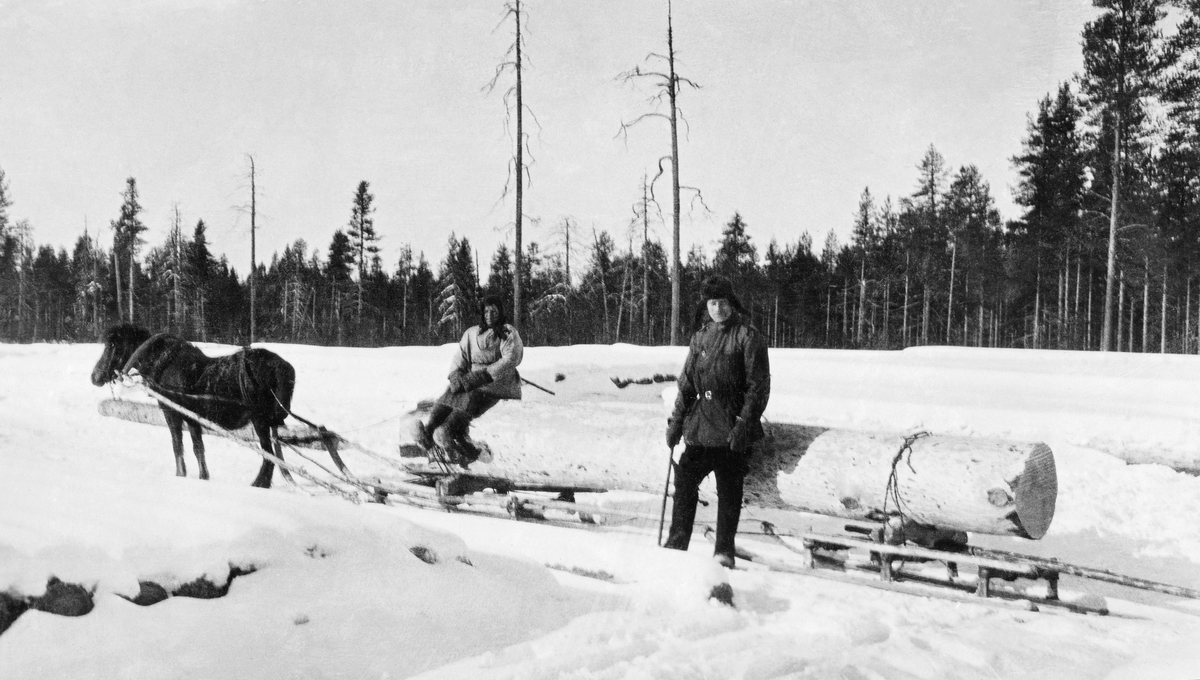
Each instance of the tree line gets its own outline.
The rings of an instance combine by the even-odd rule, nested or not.
[[[241,344],[253,340],[346,345],[426,344],[453,341],[475,320],[477,303],[486,293],[506,296],[526,342],[542,345],[625,342],[663,345],[688,334],[699,316],[679,301],[693,300],[704,277],[719,272],[732,278],[751,321],[778,347],[896,348],[931,344],[1131,351],[1197,352],[1200,312],[1193,312],[1193,285],[1200,262],[1200,0],[1094,0],[1102,12],[1082,29],[1083,71],[1037,102],[1013,163],[1020,216],[1003,221],[986,180],[974,164],[952,167],[932,144],[915,164],[912,194],[879,199],[867,186],[847,220],[853,230],[845,245],[830,231],[818,251],[807,232],[788,243],[753,244],[740,211],[729,217],[714,253],[696,246],[672,268],[678,241],[668,250],[651,234],[650,223],[665,223],[646,177],[630,223],[585,234],[570,216],[559,219],[545,248],[534,240],[480,255],[467,238],[449,234],[445,252],[434,262],[404,245],[396,262],[383,263],[373,220],[374,200],[367,180],[356,185],[345,229],[336,230],[329,243],[312,246],[300,238],[245,275],[210,251],[203,219],[185,229],[177,209],[165,242],[147,249],[136,180],[129,177],[106,244],[85,230],[69,251],[35,243],[32,224],[9,217],[15,199],[0,168],[0,340],[13,341],[93,340],[109,324],[127,320],[194,339]],[[678,225],[678,190],[674,189],[672,221]],[[671,69],[666,84],[683,82]]]

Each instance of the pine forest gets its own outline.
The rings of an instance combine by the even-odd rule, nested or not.
[[[481,253],[464,237],[447,234],[443,253],[423,253],[404,246],[397,261],[383,262],[378,240],[403,243],[403,230],[375,223],[371,179],[347,188],[346,223],[323,244],[296,240],[252,272],[211,251],[204,219],[184,225],[177,213],[164,242],[148,244],[136,177],[126,178],[101,242],[98,228],[80,234],[70,250],[37,243],[37,226],[19,218],[21,204],[0,164],[0,340],[11,342],[94,341],[106,327],[124,320],[194,340],[238,344],[261,341],[359,346],[448,343],[477,321],[477,302],[487,294],[504,295],[527,344],[629,343],[662,344],[685,342],[698,320],[699,282],[714,272],[730,276],[751,322],[777,347],[893,349],[929,345],[1189,353],[1200,351],[1200,0],[1095,0],[1101,13],[1081,31],[1084,70],[1030,106],[1025,134],[1011,153],[1011,177],[987,178],[967,159],[946,159],[933,144],[913,162],[911,194],[883,197],[865,186],[856,205],[846,206],[846,222],[814,237],[802,231],[791,241],[755,243],[747,233],[754,206],[714,218],[725,225],[719,243],[680,254],[674,291],[672,261],[678,252],[679,178],[674,178],[674,199],[660,202],[672,165],[655,177],[629,178],[641,195],[630,222],[584,231],[571,216],[547,217],[553,237],[542,243],[520,236],[521,181],[517,181],[518,245]],[[659,80],[673,107],[676,96],[694,96],[672,62]],[[991,192],[996,181],[1013,187],[1021,214],[1000,215]],[[654,237],[650,225],[668,226],[673,220],[676,232],[666,244]],[[513,157],[520,165],[523,137]]]

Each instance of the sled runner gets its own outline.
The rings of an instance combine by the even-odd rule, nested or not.
[[[912,545],[890,545],[884,542],[884,524],[855,523],[846,525],[844,535],[810,532],[793,533],[780,531],[769,522],[761,522],[759,531],[743,531],[739,535],[765,539],[766,544],[783,548],[786,556],[772,555],[762,539],[739,542],[737,558],[772,570],[852,583],[883,590],[1034,611],[1047,607],[1082,614],[1109,615],[1109,609],[1103,597],[1059,591],[1061,575],[1191,599],[1200,599],[1200,591],[1045,558],[963,544],[953,549],[926,548]],[[705,535],[711,539],[711,528],[705,526]]]
[[[558,512],[565,519],[574,516],[572,523],[590,525],[618,520],[640,519],[657,521],[657,516],[650,513],[616,507],[592,505],[576,502],[576,494],[602,494],[608,492],[605,488],[550,481],[532,482],[459,470],[445,470],[427,464],[411,463],[405,466],[408,476],[399,480],[376,479],[371,482],[376,502],[387,503],[393,497],[400,501],[423,507],[434,507],[449,510],[475,511],[492,514],[499,509],[515,519],[548,520],[547,512]]]
[[[417,483],[436,487],[447,495],[458,496],[490,490],[494,493],[505,494],[516,492],[539,492],[565,494],[574,493],[605,493],[607,489],[599,487],[574,485],[566,483],[522,481],[463,469],[456,466],[447,466],[437,463],[413,460],[400,463],[404,470],[414,477]]]
[[[494,455],[490,447],[487,443],[468,438],[469,445],[480,453],[474,458],[465,458],[461,455],[436,444],[432,444],[429,449],[423,449],[419,445],[407,443],[401,444],[399,448],[399,454],[406,467],[420,468],[416,461],[423,459],[427,460],[432,469],[447,471],[459,468],[466,469],[473,465],[486,465],[493,461]]]

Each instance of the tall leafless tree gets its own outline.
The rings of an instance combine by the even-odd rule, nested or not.
[[[524,52],[524,34],[522,26],[523,13],[521,0],[512,0],[505,3],[505,10],[501,25],[511,17],[514,27],[514,39],[502,62],[497,66],[492,79],[484,89],[489,93],[493,91],[504,74],[511,71],[515,78],[514,84],[503,94],[506,108],[506,128],[510,118],[515,114],[516,131],[513,157],[510,164],[508,177],[501,198],[507,196],[511,188],[515,190],[515,209],[514,226],[515,230],[513,304],[512,325],[519,327],[523,312],[522,308],[523,296],[522,286],[523,258],[523,191],[528,173],[525,157],[527,151],[528,137],[524,130],[524,116],[526,109],[523,96]]]
[[[171,250],[172,266],[171,276],[173,284],[173,300],[175,332],[183,335],[186,322],[184,312],[182,285],[182,278],[183,260],[182,256],[183,238],[181,228],[181,219],[178,202],[173,207],[172,229],[170,239],[172,246]]]
[[[257,270],[256,247],[256,169],[254,157],[250,154],[246,154],[250,164],[249,176],[251,193],[250,198],[250,207],[251,259],[249,277],[250,299],[250,317],[249,344],[254,344],[256,328],[256,288]]]
[[[649,304],[649,247],[648,242],[650,210],[652,206],[657,209],[657,205],[650,196],[649,179],[645,173],[642,179],[641,200],[633,205],[633,216],[630,223],[631,234],[637,231],[641,231],[642,243],[641,253],[642,259],[642,298],[641,303],[642,309],[641,320],[643,329],[646,334],[646,341],[650,343]]]
[[[671,149],[670,155],[661,157],[658,164],[658,172],[651,183],[651,187],[664,172],[663,162],[670,162],[672,169],[672,186],[673,218],[671,272],[671,302],[670,345],[679,344],[681,293],[680,227],[680,188],[692,190],[700,197],[699,191],[693,187],[681,187],[679,165],[678,124],[682,116],[677,103],[680,86],[687,85],[695,89],[701,88],[698,84],[676,73],[676,56],[674,44],[671,3],[668,1],[667,51],[665,55],[651,52],[645,60],[665,65],[667,70],[661,71],[650,69],[644,70],[639,66],[618,76],[622,82],[636,82],[644,78],[650,79],[659,88],[650,101],[657,106],[666,100],[669,109],[666,113],[656,110],[642,114],[631,121],[622,123],[619,136],[627,136],[629,128],[644,120],[651,118],[665,119],[669,122]]]

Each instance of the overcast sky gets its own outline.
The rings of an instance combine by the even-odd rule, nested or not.
[[[258,165],[258,254],[262,262],[299,237],[324,256],[334,231],[347,225],[354,189],[365,179],[376,197],[375,222],[388,272],[405,242],[439,263],[451,232],[470,238],[486,267],[498,242],[512,243],[513,197],[502,198],[512,146],[501,91],[483,91],[513,38],[500,0],[341,0],[337,2],[282,0],[0,1],[0,164],[10,183],[11,219],[29,219],[37,242],[69,247],[87,226],[108,245],[127,176],[137,178],[149,245],[161,245],[177,203],[188,232],[204,218],[213,245],[243,274],[249,261],[249,153]],[[1016,177],[1009,159],[1017,153],[1038,100],[1081,69],[1080,30],[1095,13],[1088,0],[958,0],[954,1],[676,0],[674,17],[678,72],[702,86],[680,96],[689,127],[680,134],[681,182],[700,189],[710,213],[698,205],[683,219],[683,249],[697,243],[710,250],[733,213],[740,211],[761,254],[771,239],[793,244],[806,230],[819,248],[830,229],[846,240],[864,186],[879,199],[912,194],[920,158],[932,143],[953,169],[975,163],[989,182],[1005,220],[1019,216],[1010,194]],[[617,136],[621,122],[651,110],[651,88],[622,85],[615,77],[665,49],[666,0],[528,0],[525,88],[533,161],[525,197],[525,239],[556,249],[552,227],[569,215],[589,241],[593,230],[606,230],[625,247],[632,206],[640,198],[640,180],[670,148],[666,122],[650,119],[633,128],[626,141]],[[669,180],[659,191],[669,224]],[[669,245],[670,229],[658,224],[653,235]]]

